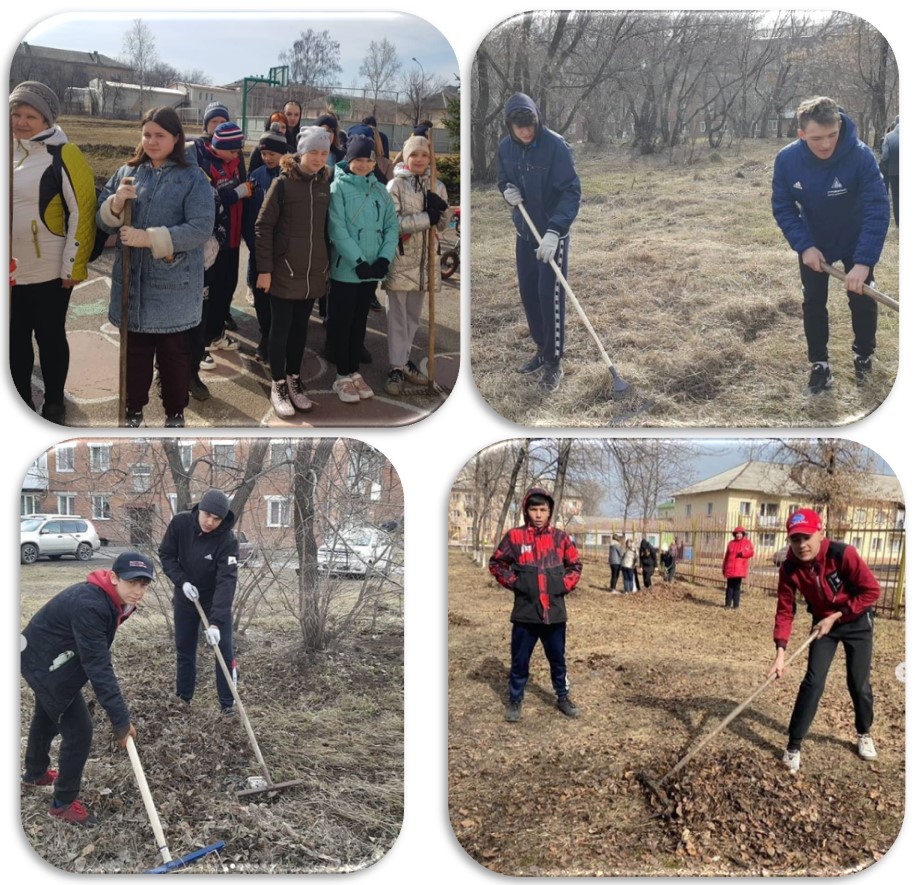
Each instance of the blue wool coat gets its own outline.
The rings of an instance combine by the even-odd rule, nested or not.
[[[832,156],[825,161],[817,157],[800,138],[777,153],[773,171],[772,198],[773,215],[792,249],[799,253],[814,246],[822,252],[829,263],[843,258],[873,268],[879,261],[889,223],[889,201],[875,156],[868,146],[858,139],[853,121],[843,113],[838,143]]]
[[[131,270],[128,309],[128,330],[136,332],[162,334],[191,329],[201,321],[204,264],[203,247],[213,230],[215,211],[212,189],[206,177],[197,166],[182,167],[169,160],[156,170],[148,161],[137,167],[123,166],[110,178],[99,197],[99,207],[115,192],[124,177],[134,176],[138,198],[132,203],[132,226],[139,229],[166,227],[174,249],[172,257],[155,258],[149,248],[131,248],[130,253]],[[119,325],[123,273],[122,268],[123,248],[119,239],[114,262],[108,317],[112,324]],[[119,229],[105,223],[99,211],[96,223],[111,234]]]

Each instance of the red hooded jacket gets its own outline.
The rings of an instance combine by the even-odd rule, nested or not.
[[[753,558],[755,554],[753,545],[742,529],[735,529],[735,534],[739,532],[743,534],[743,538],[735,538],[728,543],[722,565],[722,573],[725,578],[742,578],[747,576],[749,568],[749,560]]]

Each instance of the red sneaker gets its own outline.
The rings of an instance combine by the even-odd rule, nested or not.
[[[60,807],[56,807],[52,806],[49,810],[49,814],[54,817],[74,824],[86,826],[93,826],[97,824],[97,820],[85,807],[79,800],[73,800],[70,804]]]
[[[24,777],[21,783],[25,786],[36,787],[42,787],[52,785],[56,780],[58,776],[58,771],[51,769],[47,769],[44,774],[37,778],[32,778]]]

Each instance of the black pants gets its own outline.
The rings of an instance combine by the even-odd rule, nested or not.
[[[208,288],[208,304],[205,334],[207,344],[221,338],[225,330],[225,322],[230,316],[231,303],[238,280],[240,250],[228,248],[219,252],[213,265],[205,273],[204,285]]]
[[[562,357],[564,349],[565,305],[565,292],[550,265],[539,261],[536,256],[537,243],[518,236],[516,240],[516,267],[521,298],[531,336],[546,362],[556,362]],[[555,259],[563,275],[567,277],[569,240],[567,236],[560,240]]]
[[[31,383],[34,364],[33,333],[39,350],[39,358],[45,390],[44,403],[59,405],[64,403],[64,387],[69,367],[69,348],[65,329],[67,311],[72,289],[63,287],[59,278],[48,282],[13,286],[11,290],[10,317],[10,369],[17,392],[27,404],[33,405]]]
[[[888,175],[888,187],[892,202],[893,217],[897,227],[899,224],[899,175]]]
[[[648,589],[652,586],[651,582],[652,576],[655,571],[655,566],[642,566],[643,586],[644,589]]]
[[[740,601],[742,577],[731,577],[726,579],[726,592],[725,607],[729,607],[738,608]]]
[[[328,343],[335,358],[338,376],[348,375],[358,372],[360,352],[364,341],[371,302],[376,293],[378,282],[373,280],[354,283],[332,280],[328,301],[328,316],[327,327]]]
[[[803,321],[808,350],[809,362],[827,362],[829,358],[828,352],[829,330],[827,301],[829,277],[826,273],[815,272],[799,261],[804,300],[803,305]],[[854,338],[852,352],[863,358],[869,357],[876,350],[876,335],[878,316],[877,302],[866,296],[847,292]],[[855,265],[852,259],[842,259],[846,274]],[[874,279],[872,272],[866,283],[871,284]]]
[[[180,600],[176,597],[174,601],[175,639],[177,657],[176,668],[176,695],[190,702],[194,694],[196,685],[196,668],[199,637],[201,622],[195,606],[182,596]],[[217,694],[221,708],[233,707],[234,698],[214,652],[207,647],[214,656],[214,663]],[[220,626],[220,637],[219,648],[231,674],[235,669],[232,636],[232,622]],[[212,605],[212,596],[207,597],[202,594],[200,598],[201,605],[209,621]]]
[[[839,644],[843,644],[845,651],[847,688],[851,697],[855,714],[855,727],[858,734],[869,733],[873,720],[873,696],[870,681],[870,674],[873,644],[873,616],[869,611],[851,623],[836,624],[826,636],[814,641],[809,648],[807,671],[799,689],[789,726],[789,748],[799,749],[814,719],[832,661]]]
[[[615,590],[621,573],[621,565],[617,564],[611,564],[610,567],[611,572],[610,587],[611,591]]]
[[[509,702],[517,702],[522,700],[529,675],[529,663],[537,642],[541,642],[550,667],[553,688],[559,698],[567,696],[569,692],[565,654],[566,624],[539,624],[513,623],[511,637],[511,667],[509,681]]]
[[[308,323],[314,304],[314,299],[302,300],[290,300],[269,296],[270,316],[268,351],[272,377],[274,381],[284,380],[287,375],[299,375],[306,343]]]
[[[164,412],[168,415],[182,414],[189,401],[188,382],[191,367],[189,337],[187,331],[159,334],[128,332],[127,355],[127,410],[140,411],[149,401],[149,393],[152,382],[154,365],[158,366]]]
[[[83,697],[80,692],[65,710],[56,723],[46,711],[36,696],[35,707],[29,729],[25,761],[25,775],[27,780],[40,778],[49,768],[51,743],[59,733],[62,738],[59,751],[58,776],[54,786],[54,797],[60,804],[68,804],[80,795],[82,774],[90,753],[93,731],[92,719]]]

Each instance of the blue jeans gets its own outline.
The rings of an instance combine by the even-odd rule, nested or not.
[[[177,655],[176,680],[176,695],[189,702],[194,695],[196,683],[196,667],[199,635],[201,624],[196,608],[182,597],[181,601],[175,598],[174,605],[175,631],[175,643]],[[220,626],[220,637],[219,648],[231,673],[235,671],[232,637],[232,622]],[[214,662],[217,693],[220,705],[224,709],[234,705],[234,697],[217,659]],[[213,597],[206,599],[201,594],[200,603],[209,620]]]
[[[567,696],[569,691],[565,658],[565,646],[566,624],[539,624],[513,623],[511,638],[511,666],[509,682],[509,702],[520,702],[523,698],[525,688],[529,674],[529,662],[538,640],[542,643],[550,668],[553,688],[559,698]]]
[[[628,593],[633,591],[635,586],[635,569],[623,567],[622,570],[624,592]]]

